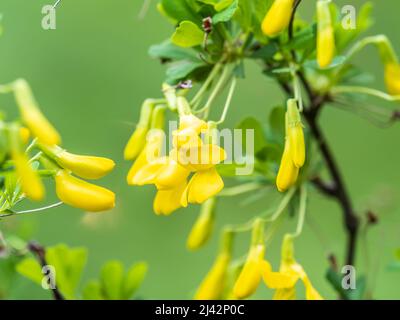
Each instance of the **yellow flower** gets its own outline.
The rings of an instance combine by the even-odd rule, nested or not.
[[[148,132],[150,125],[151,117],[153,112],[154,106],[154,102],[151,98],[144,101],[144,102],[141,108],[140,118],[137,126],[134,132],[130,138],[124,150],[124,156],[125,160],[134,160],[140,153],[143,149],[146,143],[146,136]]]
[[[317,17],[318,21],[317,38],[317,60],[320,67],[324,68],[328,66],[332,63],[335,53],[335,44],[334,31],[329,6],[330,1],[321,0],[317,2]]]
[[[300,114],[298,108],[296,99],[289,99],[287,105],[288,110],[287,112],[288,130],[288,134],[290,141],[290,147],[292,150],[292,159],[294,164],[297,168],[301,168],[305,162],[305,146],[304,135],[301,120]]]
[[[158,190],[154,200],[153,208],[155,213],[158,215],[169,215],[181,207],[181,198],[186,188],[186,182],[172,189]]]
[[[55,158],[58,164],[62,167],[71,171],[76,175],[83,178],[88,179],[98,179],[104,176],[114,169],[115,164],[113,160],[107,158],[91,156],[78,155],[70,153],[65,150],[60,149],[56,149],[54,152]]]
[[[45,190],[42,182],[36,171],[34,171],[32,167],[29,163],[27,156],[23,153],[12,152],[12,159],[13,159],[17,174],[20,179],[22,190],[26,196],[30,199],[35,201],[39,201],[43,199],[45,194]]]
[[[231,258],[230,254],[226,252],[221,252],[218,256],[211,269],[208,273],[198,289],[195,296],[195,300],[215,300],[220,299],[223,293],[226,275]]]
[[[182,206],[186,207],[188,203],[200,204],[219,193],[223,189],[224,185],[223,181],[221,177],[215,168],[210,169],[196,172],[192,177],[189,182],[182,196],[181,201]]]
[[[275,0],[265,17],[262,24],[262,32],[268,36],[274,36],[278,34],[288,27],[290,20],[294,4],[294,0]]]
[[[134,178],[139,171],[148,164],[160,157],[164,141],[165,136],[164,132],[160,129],[153,129],[148,133],[146,146],[144,148],[141,152],[128,173],[127,178],[127,183],[131,185],[137,184]]]
[[[277,188],[280,192],[284,192],[296,183],[299,173],[299,169],[305,164],[305,149],[304,134],[302,126],[300,114],[297,105],[297,101],[294,99],[289,99],[287,105],[287,110],[285,119],[286,125],[286,136],[284,149],[276,181]]]
[[[245,264],[237,280],[233,289],[233,293],[237,298],[242,299],[246,298],[253,294],[257,289],[261,280],[262,273],[261,272],[261,264],[264,259],[265,251],[265,244],[258,244],[252,246],[250,250]]]
[[[211,234],[213,228],[214,222],[214,211],[216,202],[216,198],[211,198],[204,202],[203,204],[198,218],[193,226],[191,231],[187,240],[187,248],[190,250],[195,250],[199,248],[205,244],[209,238]]]
[[[55,177],[56,189],[56,193],[59,199],[66,204],[90,212],[98,212],[112,209],[115,205],[115,194],[111,191],[102,187],[92,184],[74,177],[64,170],[59,170]]]
[[[294,185],[297,179],[299,172],[299,168],[296,167],[292,159],[292,149],[290,143],[290,139],[286,138],[284,150],[281,161],[276,181],[277,188],[280,192],[284,192]]]
[[[294,258],[294,254],[293,239],[292,235],[285,235],[283,242],[282,249],[281,265],[280,268],[279,273],[288,277],[289,281],[276,282],[275,285],[276,291],[274,295],[274,300],[283,300],[296,299],[296,290],[295,286],[297,281],[300,279],[303,283],[305,287],[306,291],[306,300],[321,300],[323,299],[313,286],[302,266],[296,262]]]
[[[393,62],[385,64],[385,81],[388,93],[395,96],[400,95],[400,64]]]
[[[39,141],[45,144],[50,145],[60,144],[61,139],[58,133],[55,129],[45,117],[41,112],[34,98],[30,88],[27,82],[23,79],[19,79],[14,83],[14,87],[15,97],[20,110],[21,116],[23,121],[29,129],[33,135],[33,136],[37,137]]]

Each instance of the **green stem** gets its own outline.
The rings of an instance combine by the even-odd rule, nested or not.
[[[199,90],[191,101],[190,104],[194,108],[198,107],[197,106],[201,101],[203,96],[208,89],[212,82],[216,76],[220,71],[222,69],[223,65],[222,63],[217,63],[213,68],[212,70],[203,84]]]
[[[331,89],[331,93],[333,94],[348,93],[357,93],[364,94],[376,97],[391,102],[400,101],[400,96],[393,96],[382,91],[366,87],[356,86],[338,86]]]
[[[226,118],[227,113],[231,104],[232,99],[236,88],[237,80],[235,76],[232,81],[224,108],[220,120],[216,123],[219,124],[220,124],[224,122]]]

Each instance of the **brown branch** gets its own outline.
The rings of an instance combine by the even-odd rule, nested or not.
[[[37,258],[42,267],[47,266],[48,264],[45,257],[45,248],[36,242],[32,241],[28,243],[28,248]],[[54,288],[55,289],[51,289],[53,296],[54,300],[64,300],[64,298],[60,291],[58,289],[56,285]]]
[[[309,107],[304,109],[303,114],[310,128],[311,133],[317,144],[320,152],[323,157],[327,167],[333,180],[333,187],[328,188],[326,184],[322,184],[321,179],[313,182],[323,191],[336,199],[339,203],[342,209],[344,222],[347,233],[346,264],[353,265],[355,260],[357,234],[359,225],[359,220],[354,212],[350,198],[343,181],[342,176],[332,152],[326,139],[318,124],[318,116],[324,104],[332,99],[327,95],[319,95],[315,93],[302,70],[298,70],[296,73],[302,83],[310,101]],[[302,0],[297,0],[294,5],[288,32],[290,41],[293,37],[293,28],[296,12]],[[296,62],[296,53],[292,51],[293,58]],[[288,93],[287,87],[283,89]]]

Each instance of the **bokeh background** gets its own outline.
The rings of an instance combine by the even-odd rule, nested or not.
[[[144,20],[137,19],[142,5],[142,0],[63,0],[57,11],[57,29],[46,31],[41,28],[42,8],[50,0],[0,0],[0,10],[4,32],[0,40],[0,83],[7,83],[21,77],[28,79],[43,110],[62,134],[65,147],[74,152],[107,156],[117,161],[117,170],[100,182],[116,192],[118,196],[117,207],[109,213],[97,215],[86,215],[78,210],[64,206],[40,214],[9,219],[0,223],[29,230],[33,238],[45,245],[52,245],[63,242],[71,246],[86,246],[89,251],[89,260],[84,276],[85,280],[97,277],[101,264],[111,259],[119,259],[127,265],[140,260],[147,261],[151,268],[139,294],[143,299],[189,299],[213,261],[218,241],[217,233],[203,250],[193,253],[186,251],[185,240],[200,208],[194,207],[180,211],[170,217],[156,217],[152,211],[153,187],[127,187],[125,177],[130,164],[122,160],[123,147],[134,127],[141,103],[145,98],[161,96],[160,87],[164,77],[164,67],[147,55],[149,45],[163,41],[173,29],[156,11],[154,0]],[[364,270],[365,253],[374,260],[370,267],[375,298],[400,299],[400,272],[387,271],[387,266],[394,258],[393,252],[400,244],[400,178],[399,125],[382,130],[349,113],[331,107],[322,112],[322,125],[336,154],[355,205],[361,214],[370,207],[380,215],[380,223],[370,230],[364,242],[359,241],[358,270],[360,275]],[[297,258],[309,273],[315,285],[327,299],[337,297],[325,279],[325,273],[328,266],[326,255],[331,250],[342,260],[345,240],[340,210],[336,204],[312,192],[309,210],[310,222],[296,243]],[[226,125],[233,126],[244,116],[251,115],[266,120],[271,107],[282,102],[283,97],[272,82],[261,74],[256,65],[247,62],[247,80],[240,81]],[[251,216],[268,208],[275,203],[268,196],[248,205],[243,204],[244,197],[230,198],[219,203],[217,221],[218,230],[224,223],[247,221]],[[397,29],[400,4],[397,0],[374,1],[376,22],[370,34],[385,33],[393,40],[395,48],[400,52],[399,33]],[[14,281],[9,298],[46,299],[50,297],[49,293],[27,280],[20,277]],[[383,88],[382,69],[375,48],[369,48],[357,56],[356,63],[370,71],[377,87]],[[276,238],[268,249],[268,257],[276,269],[279,264],[280,239]],[[10,116],[14,115],[15,105],[11,98],[0,96],[0,105]],[[314,1],[306,0],[302,10],[303,17],[311,17],[314,11]],[[248,247],[248,237],[240,236],[237,254],[242,255]],[[271,291],[260,287],[255,298],[271,298]],[[353,4],[357,9],[366,1],[360,0],[335,1],[339,4]],[[372,99],[371,102],[386,109],[390,105]],[[49,189],[48,204],[56,199]],[[38,204],[24,204],[30,208]]]

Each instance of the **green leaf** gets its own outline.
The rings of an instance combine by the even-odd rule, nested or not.
[[[168,60],[180,60],[199,61],[197,54],[194,50],[184,49],[173,44],[168,40],[163,43],[151,46],[149,50],[149,55],[153,58]]]
[[[244,149],[246,146],[246,131],[247,129],[254,130],[254,152],[257,153],[267,145],[267,143],[261,123],[256,119],[252,117],[248,117],[241,121],[237,127],[238,129],[242,129],[242,144]]]
[[[104,296],[102,294],[102,288],[100,282],[96,280],[92,280],[87,283],[83,290],[83,299],[86,300],[104,300]]]
[[[257,59],[261,59],[268,60],[273,58],[275,54],[279,51],[279,49],[278,45],[274,42],[271,42],[257,50],[252,54],[251,58]]]
[[[327,67],[323,69],[325,71],[330,70],[337,67],[341,65],[346,61],[346,57],[344,56],[336,56],[333,60],[331,64]],[[305,63],[304,64],[305,67],[310,68],[316,69],[320,69],[317,60],[310,60]]]
[[[285,135],[285,115],[286,109],[282,106],[275,106],[270,113],[269,118],[269,125],[271,137],[270,138],[274,141],[278,143],[282,143],[284,139]]]
[[[186,48],[197,46],[202,44],[204,39],[204,33],[197,25],[190,21],[182,21],[176,29],[171,39],[172,43],[176,45],[181,47]]]
[[[46,260],[48,264],[54,266],[56,273],[56,283],[59,289],[67,299],[75,299],[75,293],[81,278],[83,270],[87,260],[87,250],[84,248],[70,248],[63,244],[62,244],[46,249]]]
[[[185,20],[189,20],[195,23],[200,26],[202,20],[200,15],[198,15],[194,8],[194,1],[188,0],[161,0],[161,4],[164,12],[172,19],[178,22],[184,21]]]
[[[122,264],[118,261],[108,261],[103,267],[101,271],[101,283],[104,293],[106,300],[116,300],[121,299],[121,292],[122,284],[124,273],[124,269]]]
[[[167,77],[166,81],[167,83],[172,85],[177,83],[181,80],[187,79],[188,76],[197,69],[205,66],[205,62],[195,62],[184,60],[173,63],[169,67],[166,73]]]
[[[24,259],[16,265],[16,271],[22,275],[23,276],[29,279],[37,284],[41,285],[43,277],[42,270],[42,269],[39,263],[33,258],[29,257]]]
[[[232,3],[227,7],[222,10],[223,11],[218,10],[217,5],[216,7],[217,11],[221,11],[214,15],[212,19],[214,24],[217,24],[221,22],[226,22],[231,20],[236,13],[239,7],[239,0],[228,0]]]
[[[134,264],[129,270],[124,279],[122,289],[122,299],[130,299],[135,293],[142,283],[146,275],[148,268],[147,263],[143,262],[139,262],[139,263]]]
[[[342,25],[342,21],[343,17],[339,14],[337,14],[336,22],[335,27],[335,38],[336,46],[338,53],[342,53],[353,41],[363,33],[369,29],[374,23],[374,21],[372,17],[373,3],[369,1],[362,6],[357,15],[356,29],[344,29]],[[339,11],[336,4],[331,3],[331,5],[334,9],[336,5],[336,12]]]

